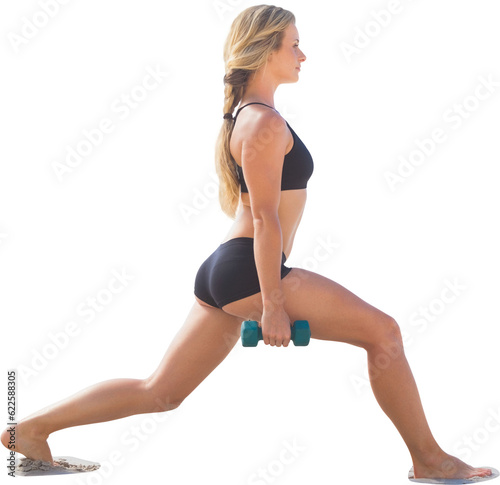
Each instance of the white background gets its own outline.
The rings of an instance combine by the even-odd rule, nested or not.
[[[4,74],[1,81],[2,128],[0,188],[0,280],[2,336],[2,369],[32,367],[34,356],[47,350],[51,337],[73,321],[82,331],[28,378],[19,378],[19,419],[98,381],[120,377],[143,378],[151,374],[192,306],[195,271],[224,238],[232,221],[220,211],[214,179],[213,145],[222,122],[223,82],[222,46],[233,18],[253,2],[70,1],[30,38],[15,46],[27,24],[43,11],[41,0],[3,3],[0,12]],[[472,103],[481,76],[500,81],[498,11],[497,1],[401,1],[389,24],[377,29],[373,14],[395,4],[389,1],[280,2],[296,15],[302,50],[307,56],[298,83],[280,86],[275,96],[276,106],[310,149],[316,170],[309,182],[307,207],[287,265],[312,269],[336,281],[398,320],[407,341],[406,353],[416,379],[430,425],[441,447],[472,464],[499,466],[500,424],[484,432],[490,414],[500,414],[498,331],[498,246],[499,85],[488,98]],[[160,416],[163,424],[146,415],[60,431],[49,438],[53,454],[74,456],[105,463],[114,452],[125,458],[110,471],[80,476],[81,483],[121,483],[125,478],[148,483],[297,484],[316,479],[318,483],[405,483],[411,460],[404,442],[376,402],[366,379],[360,389],[352,384],[366,375],[366,352],[344,344],[314,340],[306,347],[242,349],[240,342],[222,364],[175,410]],[[447,139],[392,191],[384,176],[417,148],[414,140],[428,138],[437,127],[446,131]],[[83,131],[97,128],[104,117],[112,120],[114,130],[59,182],[52,163],[64,163],[68,149],[85,139]],[[78,305],[108,286],[112,271],[124,268],[134,279],[88,324],[77,312]],[[112,107],[115,101],[140,86],[147,70],[158,67],[169,75],[123,118]],[[320,237],[339,245],[324,261],[310,262]],[[472,108],[458,126],[443,117],[466,99]],[[278,468],[285,441],[303,447],[293,461]],[[369,29],[368,44],[348,59],[341,46],[361,41],[361,31]],[[144,439],[135,451],[121,439],[136,427],[143,427]],[[452,302],[438,302],[447,280],[462,285]],[[436,314],[427,326],[412,324],[420,307],[429,307]],[[205,193],[206,205],[186,219],[181,210],[200,202],[199,193]],[[260,467],[276,473],[272,480],[251,480]],[[60,483],[76,483],[74,478],[58,477]],[[464,445],[464,436],[472,436],[472,445]]]

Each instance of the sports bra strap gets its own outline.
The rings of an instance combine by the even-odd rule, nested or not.
[[[278,111],[274,108],[266,104],[258,102],[252,102],[243,106],[238,109],[235,116],[234,117],[234,121],[236,121],[236,119],[239,113],[244,107],[254,104],[258,104],[266,106],[276,111],[276,112]]]

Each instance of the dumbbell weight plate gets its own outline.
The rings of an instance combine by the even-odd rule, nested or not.
[[[310,329],[308,321],[304,320],[297,320],[292,327],[291,332],[292,330],[291,338],[295,346],[307,346],[309,343],[311,335]]]

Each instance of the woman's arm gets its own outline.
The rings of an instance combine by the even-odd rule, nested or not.
[[[278,214],[278,210],[281,194],[281,181],[284,157],[290,137],[290,133],[285,121],[275,112],[266,111],[258,116],[248,131],[242,146],[242,167],[244,176],[248,189],[254,225],[254,249],[255,259],[262,295],[264,313],[272,316],[274,321],[277,326],[274,333],[277,340],[284,331],[286,340],[290,333],[289,322],[283,315],[283,299],[281,289],[281,267],[283,246],[281,228]],[[264,334],[266,327],[262,321],[264,342],[267,343]],[[273,333],[273,329],[269,327],[266,329]],[[285,327],[283,320],[287,320]]]
[[[255,259],[262,296],[263,308],[267,310],[274,310],[278,306],[283,306],[283,302],[281,290],[281,269],[282,237],[280,224],[277,216],[271,213],[263,213],[254,219],[254,229],[255,233],[254,246]]]

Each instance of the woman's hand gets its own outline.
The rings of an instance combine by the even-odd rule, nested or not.
[[[276,346],[280,347],[282,344],[284,347],[288,347],[291,337],[291,327],[290,318],[282,306],[273,306],[272,310],[264,308],[260,324],[262,331],[263,340],[266,345]]]

